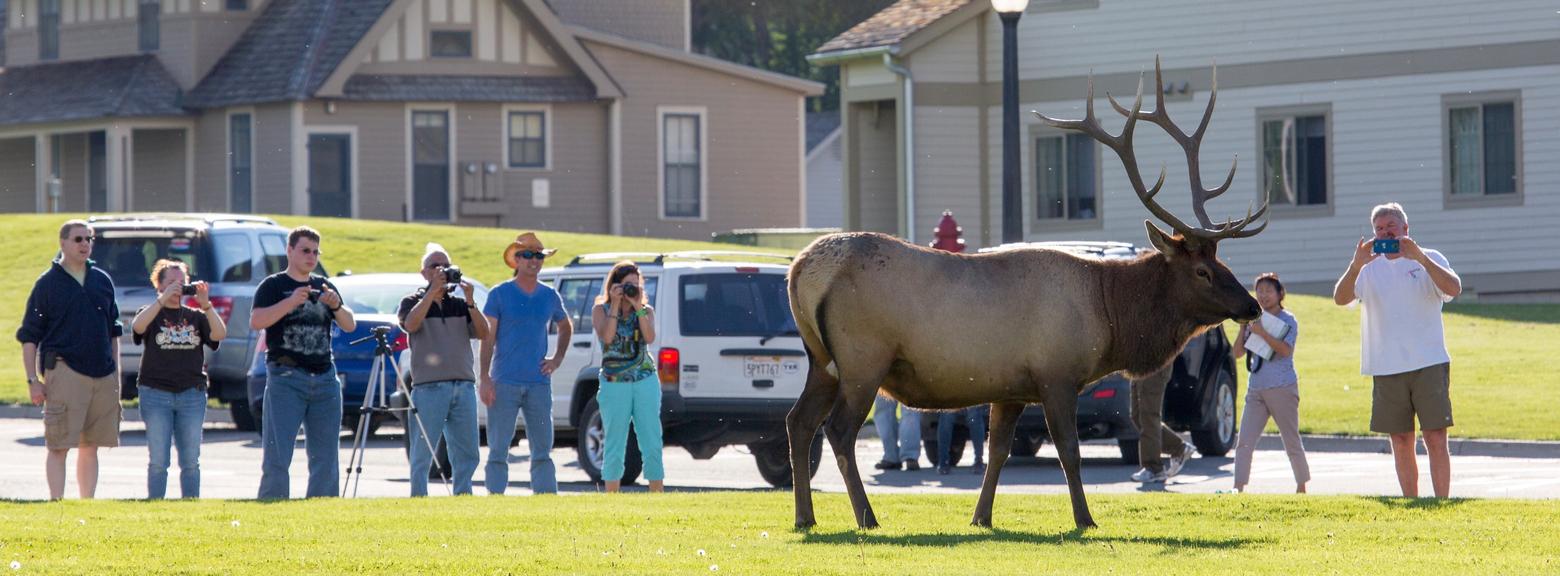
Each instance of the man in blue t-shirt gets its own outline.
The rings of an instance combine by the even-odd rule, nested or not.
[[[487,427],[489,454],[485,469],[485,484],[490,494],[503,494],[508,484],[508,448],[514,435],[517,417],[523,416],[530,450],[531,487],[536,494],[557,492],[555,465],[550,456],[554,438],[552,411],[551,376],[564,359],[573,329],[560,296],[552,287],[538,281],[544,259],[556,251],[545,248],[535,234],[528,232],[519,236],[505,251],[504,260],[515,272],[514,278],[495,287],[489,294],[483,312],[492,328],[492,335],[482,341],[479,398],[489,407]],[[551,358],[546,356],[548,331],[551,323],[558,323],[557,345]]]

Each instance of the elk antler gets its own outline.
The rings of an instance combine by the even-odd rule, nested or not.
[[[1267,201],[1254,214],[1249,207],[1246,218],[1215,223],[1208,217],[1205,205],[1207,201],[1224,193],[1232,185],[1238,161],[1233,164],[1223,184],[1209,190],[1202,186],[1199,159],[1200,144],[1210,122],[1216,99],[1216,65],[1208,104],[1201,122],[1195,132],[1189,135],[1178,127],[1169,117],[1164,101],[1164,93],[1160,61],[1156,55],[1156,108],[1151,112],[1142,112],[1143,78],[1140,74],[1135,101],[1131,110],[1126,109],[1107,93],[1107,98],[1115,110],[1127,119],[1121,134],[1114,137],[1100,126],[1093,110],[1093,78],[1090,74],[1085,118],[1081,120],[1058,120],[1033,112],[1041,120],[1050,126],[1083,132],[1115,151],[1122,161],[1130,182],[1145,206],[1152,214],[1185,236],[1216,241],[1220,239],[1250,237],[1262,231],[1268,222],[1248,230],[1250,225],[1265,215],[1268,208]],[[1202,227],[1188,226],[1153,200],[1165,181],[1165,168],[1161,169],[1159,179],[1151,189],[1144,186],[1132,147],[1132,138],[1136,122],[1140,119],[1158,125],[1184,149],[1187,158],[1194,213]]]

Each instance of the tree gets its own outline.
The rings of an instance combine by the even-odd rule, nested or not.
[[[819,46],[891,4],[895,0],[693,0],[691,37],[694,51],[724,60],[825,83],[825,92],[821,97],[809,98],[809,111],[835,110],[839,105],[838,67],[816,67],[806,60]]]

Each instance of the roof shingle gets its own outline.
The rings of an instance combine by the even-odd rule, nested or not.
[[[825,43],[816,50],[814,54],[819,54],[892,45],[897,43],[945,16],[969,4],[972,0],[900,0]]]
[[[239,40],[186,98],[186,105],[200,108],[309,99],[318,90],[391,4],[394,0],[272,0]]]
[[[369,101],[454,101],[477,102],[580,102],[595,100],[595,90],[588,80],[577,76],[559,77],[410,75],[359,75],[350,76],[343,89],[345,99]]]
[[[0,69],[0,126],[104,118],[185,116],[189,112],[180,106],[181,92],[176,82],[152,54],[81,61],[42,64]]]

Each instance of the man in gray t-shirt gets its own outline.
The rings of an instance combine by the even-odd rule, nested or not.
[[[448,254],[438,244],[430,244],[422,262],[422,275],[430,284],[403,299],[398,314],[403,329],[409,336],[409,348],[406,353],[411,354],[412,400],[415,410],[409,425],[411,496],[425,496],[433,455],[432,447],[442,436],[448,451],[451,470],[443,471],[452,476],[455,494],[471,494],[472,478],[479,459],[474,358],[471,340],[486,338],[489,332],[486,320],[477,310],[473,286],[468,282],[459,282],[464,298],[456,298],[449,292],[456,286],[447,282],[447,270],[451,265]]]

